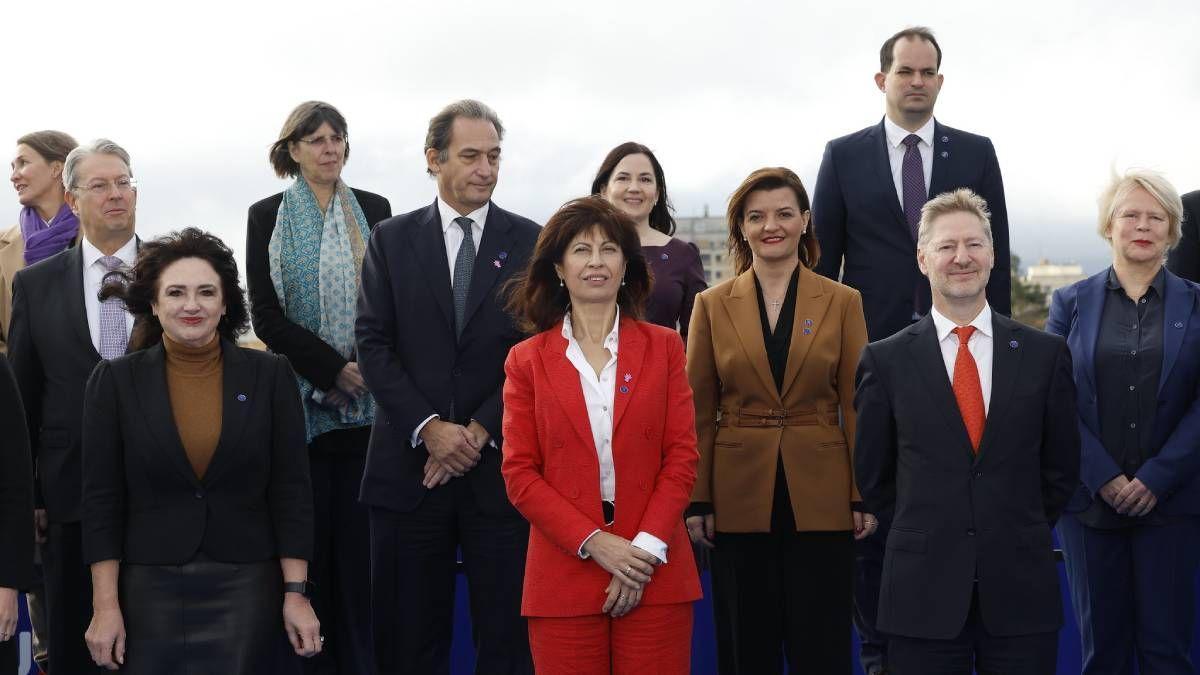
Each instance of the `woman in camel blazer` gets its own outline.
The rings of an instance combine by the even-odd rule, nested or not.
[[[859,292],[811,272],[820,252],[809,226],[809,199],[798,177],[788,169],[756,170],[734,194],[729,205],[730,243],[739,275],[699,295],[692,314],[686,365],[694,393],[700,462],[687,523],[692,540],[712,547],[713,588],[721,672],[779,673],[781,646],[793,672],[849,673],[853,539],[872,533],[876,519],[855,509],[859,498],[852,471],[854,373],[867,335]]]

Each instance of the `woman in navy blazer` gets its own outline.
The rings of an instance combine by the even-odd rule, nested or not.
[[[1113,263],[1108,269],[1054,293],[1046,330],[1066,337],[1072,353],[1082,440],[1081,483],[1058,526],[1071,586],[1072,604],[1081,630],[1084,673],[1128,673],[1135,657],[1143,674],[1192,673],[1190,651],[1194,620],[1195,577],[1200,557],[1200,287],[1164,269],[1165,254],[1180,241],[1182,205],[1178,193],[1161,175],[1136,169],[1114,179],[1102,195],[1099,232],[1112,245]]]
[[[128,286],[111,282],[100,295],[121,297],[136,320],[128,355],[98,364],[87,385],[84,408],[82,521],[84,558],[92,569],[94,614],[85,638],[96,665],[128,673],[286,673],[285,634],[298,654],[309,657],[320,651],[319,625],[308,600],[307,568],[313,547],[313,506],[300,399],[292,370],[284,357],[240,347],[234,342],[249,320],[233,254],[218,238],[191,228],[143,244]]]

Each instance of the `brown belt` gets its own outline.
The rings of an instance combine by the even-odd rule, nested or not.
[[[793,409],[761,409],[743,408],[732,411],[721,410],[719,415],[718,426],[755,427],[814,426],[823,424],[833,426],[839,425],[839,411],[835,405],[829,405],[820,410],[818,406]]]

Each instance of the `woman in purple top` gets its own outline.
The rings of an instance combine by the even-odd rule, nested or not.
[[[638,143],[626,142],[609,151],[592,183],[592,193],[599,195],[633,218],[636,223],[643,252],[653,271],[654,283],[645,311],[645,321],[679,330],[685,343],[695,294],[706,288],[705,277],[698,250],[694,244],[674,238],[675,222],[671,213],[662,167],[650,149]]]

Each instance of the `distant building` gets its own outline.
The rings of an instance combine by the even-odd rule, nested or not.
[[[1056,264],[1043,259],[1036,264],[1028,266],[1024,278],[1025,283],[1041,287],[1045,291],[1048,301],[1053,291],[1086,278],[1082,266],[1074,263]]]
[[[677,229],[674,236],[684,241],[694,243],[698,249],[708,285],[712,286],[720,283],[733,276],[732,261],[728,254],[728,228],[724,217],[710,217],[706,206],[704,216],[676,218]]]

